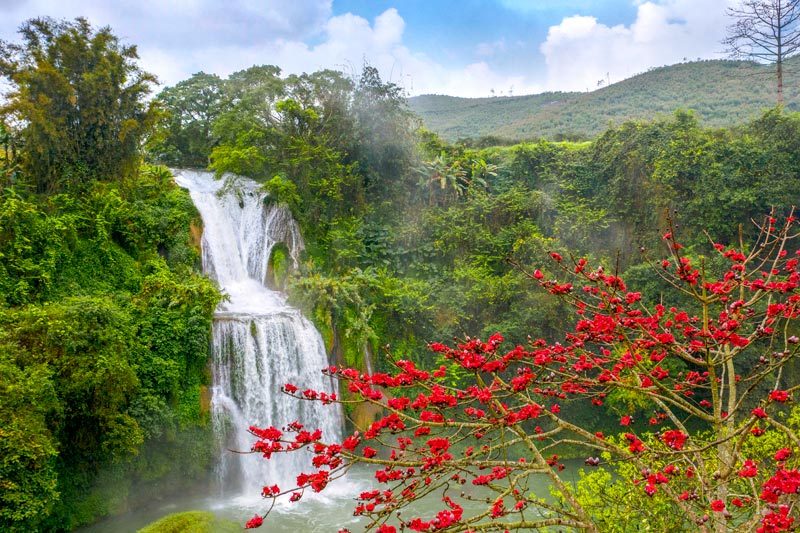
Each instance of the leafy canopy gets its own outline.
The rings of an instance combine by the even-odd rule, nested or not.
[[[83,188],[92,181],[121,179],[133,173],[138,166],[140,141],[153,124],[157,114],[155,105],[144,101],[157,79],[138,68],[136,47],[122,44],[109,28],[93,29],[85,18],[78,18],[71,22],[38,17],[25,22],[20,29],[22,44],[0,41],[0,74],[10,82],[12,89],[0,111],[4,119],[16,123],[25,149],[22,155],[23,166],[36,191],[50,193]]]

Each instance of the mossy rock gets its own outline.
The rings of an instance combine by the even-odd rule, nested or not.
[[[288,276],[294,266],[289,250],[285,243],[277,243],[272,250],[268,261],[267,276],[266,282],[268,287],[272,289],[281,291],[285,290]]]
[[[232,521],[219,519],[215,517],[213,513],[202,511],[190,511],[188,512],[178,513],[169,515],[139,530],[138,533],[235,533],[242,532],[242,526]]]

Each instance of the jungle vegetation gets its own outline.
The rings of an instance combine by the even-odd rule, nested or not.
[[[23,25],[23,44],[0,46],[0,73],[12,82],[0,133],[0,443],[0,525],[5,531],[65,531],[137,504],[135,488],[165,481],[174,490],[176,468],[185,480],[202,479],[213,457],[205,395],[211,314],[220,295],[199,272],[197,238],[199,221],[187,193],[175,187],[165,166],[203,168],[252,177],[292,210],[308,243],[305,257],[287,284],[291,300],[306,310],[321,330],[335,362],[359,367],[369,353],[380,368],[382,347],[389,343],[393,354],[431,367],[436,363],[424,348],[428,342],[503,332],[510,343],[525,343],[529,336],[555,338],[567,331],[564,304],[532,286],[530,278],[511,262],[534,268],[554,250],[581,256],[624,276],[631,289],[659,295],[661,280],[642,263],[641,249],[657,255],[668,218],[676,220],[687,255],[698,254],[711,236],[725,246],[753,236],[750,221],[772,211],[787,214],[800,194],[800,115],[782,107],[733,119],[723,127],[709,124],[684,101],[666,106],[658,117],[587,129],[579,141],[545,140],[472,148],[425,130],[396,85],[383,81],[369,64],[353,79],[333,70],[284,77],[276,66],[258,65],[223,78],[201,72],[145,100],[156,80],[136,67],[136,48],[124,45],[107,29],[94,29],[83,19],[65,23],[41,18]]]

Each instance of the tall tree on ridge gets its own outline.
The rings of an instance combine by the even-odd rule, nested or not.
[[[784,101],[783,84],[784,61],[797,53],[800,48],[800,0],[745,0],[737,7],[728,8],[728,15],[734,18],[735,22],[727,28],[727,37],[721,42],[728,46],[728,53],[733,57],[750,59],[775,63],[777,88],[777,104],[782,105]]]

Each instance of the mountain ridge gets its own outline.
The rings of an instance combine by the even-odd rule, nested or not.
[[[594,137],[613,124],[619,124],[627,120],[651,120],[679,109],[693,110],[703,125],[713,127],[730,127],[756,118],[766,109],[776,106],[774,71],[771,66],[745,61],[723,60],[700,60],[655,68],[590,92],[548,92],[532,95],[467,98],[438,95],[422,95],[408,98],[409,108],[421,117],[425,128],[451,141],[492,136],[516,141],[543,138],[553,139]],[[785,109],[792,111],[800,111],[800,56],[785,61]]]

